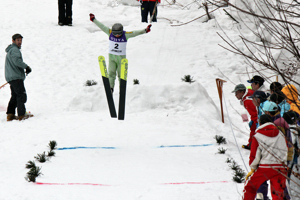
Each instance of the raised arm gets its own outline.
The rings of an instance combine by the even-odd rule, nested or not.
[[[126,39],[127,39],[138,36],[139,35],[147,33],[151,31],[151,25],[152,24],[148,25],[146,29],[139,30],[128,32],[125,33]]]
[[[96,24],[101,30],[109,36],[111,32],[111,29],[106,26],[96,19],[94,14],[90,13],[90,20]]]

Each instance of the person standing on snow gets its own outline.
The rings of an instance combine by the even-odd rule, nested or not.
[[[148,23],[148,13],[150,13],[150,18],[152,17],[153,11],[154,11],[154,16],[153,14],[152,22],[157,22],[157,7],[161,1],[162,0],[137,0],[140,2],[141,6],[141,16],[142,20],[140,21]],[[155,12],[154,10],[155,9]]]
[[[288,165],[292,162],[293,158],[293,154],[294,148],[292,144],[292,137],[290,131],[289,125],[288,124],[282,116],[281,118],[281,116],[278,105],[274,102],[270,101],[266,101],[264,105],[263,106],[264,113],[270,116],[273,122],[277,128],[278,129],[284,134],[286,141],[288,149],[287,158],[287,163]],[[264,183],[260,188],[264,196],[264,198],[265,200],[268,192],[268,190],[267,183]],[[290,199],[287,188],[285,188],[284,192],[284,196],[286,200]],[[265,186],[265,187],[263,186],[264,184]],[[264,188],[266,189],[261,189]]]
[[[15,119],[23,120],[33,116],[34,115],[27,114],[26,111],[25,104],[27,100],[27,96],[24,84],[25,76],[25,72],[27,76],[32,70],[25,62],[24,64],[22,56],[20,49],[22,44],[22,38],[23,38],[21,34],[14,34],[12,37],[12,43],[5,50],[7,54],[5,61],[5,76],[6,80],[10,85],[11,93],[11,97],[8,105],[7,112],[7,121],[11,121]],[[18,119],[15,115],[15,111],[16,107],[18,112]],[[23,71],[26,70],[26,72]]]
[[[266,96],[265,92],[261,91],[255,91],[252,96],[248,97],[252,99],[253,104],[257,107],[258,115],[258,120],[263,113],[264,115],[263,109],[262,109],[264,104],[267,99],[267,94]]]
[[[252,77],[252,79],[246,81],[249,83],[251,83],[252,90],[255,91],[262,91],[266,93],[267,93],[266,88],[264,85],[264,81],[266,81],[261,77],[257,75],[256,75]]]
[[[291,106],[290,105],[288,102],[287,104],[286,97],[283,92],[279,91],[277,91],[272,94],[271,95],[269,99],[270,101],[275,102],[278,106],[280,110],[281,117],[282,117],[284,113],[289,111]]]
[[[118,23],[114,24],[111,29],[106,26],[100,22],[96,19],[94,14],[90,13],[90,20],[96,24],[101,30],[109,36],[109,67],[108,71],[109,79],[111,90],[113,93],[115,84],[116,74],[116,72],[120,80],[121,60],[126,57],[126,49],[127,41],[128,39],[151,31],[151,25],[148,25],[146,29],[128,32],[124,31],[123,28],[122,24]]]
[[[270,180],[271,186],[271,194],[273,200],[283,200],[284,196],[284,190],[286,187],[286,178],[287,172],[285,166],[287,158],[287,154],[288,150],[285,137],[281,131],[272,122],[272,118],[268,115],[264,114],[259,118],[260,125],[255,134],[252,141],[249,163],[251,170],[247,175],[245,184],[243,192],[243,200],[254,200],[258,189],[263,182]]]
[[[249,140],[247,145],[242,145],[243,148],[246,149],[250,150],[252,139],[253,136],[257,127],[258,121],[258,116],[256,108],[257,107],[253,104],[252,99],[249,99],[249,96],[253,95],[253,91],[251,89],[247,89],[245,85],[243,84],[238,84],[231,93],[235,93],[236,98],[241,101],[241,105],[243,105],[249,114],[251,118],[251,121],[249,122],[250,134]]]
[[[58,9],[59,13],[58,20],[58,24],[61,26],[65,25],[72,26],[72,6],[73,0],[58,0]]]
[[[287,101],[290,105],[291,107],[290,109],[296,112],[300,115],[300,102],[298,98],[299,93],[298,93],[297,89],[294,85],[290,84],[287,85],[281,90],[285,95],[287,97]]]
[[[284,113],[283,117],[285,120],[289,125],[291,133],[292,138],[292,142],[294,149],[292,162],[288,163],[289,170],[288,171],[288,177],[291,179],[288,179],[290,190],[289,190],[291,198],[292,197],[299,197],[300,189],[299,185],[300,183],[299,177],[298,179],[296,175],[300,173],[300,159],[299,155],[300,151],[300,135],[299,116],[296,112],[291,110],[285,113]]]

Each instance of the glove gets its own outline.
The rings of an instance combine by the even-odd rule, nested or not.
[[[152,30],[150,29],[152,25],[150,25],[152,24],[148,25],[146,29],[145,28],[146,33],[150,32]]]
[[[25,70],[27,70],[25,72],[27,76],[30,72],[31,73],[32,70],[28,65]]]
[[[90,16],[90,21],[92,21],[93,22],[95,18],[95,15],[91,13],[89,14]]]
[[[251,170],[247,175],[245,179],[248,180],[249,177],[254,173],[255,169],[251,169]]]

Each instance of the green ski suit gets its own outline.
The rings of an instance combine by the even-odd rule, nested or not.
[[[120,78],[121,60],[124,58],[126,58],[126,55],[118,55],[110,54],[109,52],[109,67],[108,71],[109,77],[110,87],[113,88],[114,88],[116,76],[116,72],[117,74],[120,82]],[[93,22],[105,33],[106,33],[109,37],[112,31],[112,30],[100,22],[96,19],[94,19]],[[138,30],[129,32],[125,32],[126,41],[127,39],[146,33],[145,29],[141,29],[143,30]]]

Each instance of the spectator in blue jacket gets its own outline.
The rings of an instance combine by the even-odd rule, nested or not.
[[[291,107],[289,103],[287,103],[285,94],[284,93],[280,91],[277,91],[273,93],[270,97],[270,101],[271,101],[277,104],[280,110],[280,114],[282,118],[284,113],[289,111]]]

